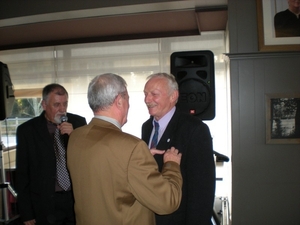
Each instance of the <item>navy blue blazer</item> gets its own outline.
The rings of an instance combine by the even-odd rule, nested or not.
[[[55,154],[53,146],[53,138],[50,134],[47,127],[47,121],[44,115],[45,111],[39,116],[34,118],[18,126],[17,131],[16,171],[16,191],[18,195],[17,202],[20,215],[23,221],[31,220],[37,218],[37,216],[45,217],[53,212],[54,208],[55,180],[56,180],[56,163]],[[87,124],[85,118],[71,113],[67,113],[68,118],[68,122],[72,124],[74,129]],[[64,135],[64,141],[66,149],[69,137],[68,135]]]
[[[183,113],[176,109],[176,110],[160,140],[156,148],[161,150],[165,150],[173,146],[179,150],[182,154],[181,165],[180,164],[183,179],[182,200],[179,209],[170,215],[156,215],[156,225],[206,225],[211,224],[211,218],[213,213],[213,209],[215,190],[215,167],[212,144],[212,138],[208,126],[197,117]],[[152,123],[153,117],[150,117],[142,126],[142,139],[148,144],[153,127]],[[159,165],[160,172],[163,164],[163,155],[155,155],[154,157]]]

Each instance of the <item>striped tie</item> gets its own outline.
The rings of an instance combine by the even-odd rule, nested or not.
[[[155,148],[157,146],[158,140],[159,122],[158,124],[155,120],[154,122],[154,126],[155,128],[154,135],[153,135],[151,143],[150,148]]]

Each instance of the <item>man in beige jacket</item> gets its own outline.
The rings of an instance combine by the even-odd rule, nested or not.
[[[75,130],[70,136],[67,154],[67,160],[72,182],[75,200],[76,225],[155,225],[155,214],[170,214],[178,208],[181,200],[182,179],[179,166],[181,159],[181,154],[174,148],[168,149],[164,155],[164,164],[161,174],[158,170],[158,167],[145,142],[136,137],[121,131],[121,127],[126,123],[129,106],[129,98],[125,80],[120,76],[113,74],[104,74],[95,77],[89,84],[88,93],[88,102],[94,113],[94,117],[89,124]]]

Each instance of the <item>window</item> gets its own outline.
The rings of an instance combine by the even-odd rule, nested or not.
[[[14,103],[12,107],[11,115],[5,120],[1,122],[1,131],[2,141],[5,147],[11,147],[16,145],[15,134],[16,136],[16,129],[19,125],[32,118],[39,115],[42,111],[41,100],[42,102],[41,93],[42,89],[32,89],[28,90],[24,89],[23,90],[15,91],[15,99]]]
[[[230,110],[229,83],[228,74],[224,58],[225,48],[225,32],[220,31],[216,32],[204,32],[200,35],[184,37],[163,38],[122,41],[56,46],[36,48],[0,51],[0,61],[8,65],[11,77],[15,90],[20,93],[17,99],[24,98],[22,101],[30,101],[25,98],[35,97],[35,102],[25,103],[32,107],[34,114],[39,113],[37,107],[39,103],[41,95],[25,95],[31,90],[41,89],[46,85],[53,82],[57,82],[63,85],[69,91],[69,102],[68,111],[86,117],[88,123],[93,116],[92,112],[87,103],[87,88],[90,81],[96,75],[108,72],[116,73],[120,75],[127,81],[130,98],[130,106],[127,124],[122,127],[123,131],[130,133],[136,136],[140,137],[142,123],[150,117],[144,102],[144,97],[143,90],[147,75],[158,72],[170,72],[170,56],[173,52],[209,50],[214,53],[215,62],[216,117],[210,121],[204,121],[210,128],[213,139],[214,150],[226,155],[230,155]],[[17,119],[8,118],[15,122],[15,128],[19,123],[19,117]],[[28,114],[33,115],[33,112],[23,112],[23,115]],[[2,121],[2,127],[5,126],[5,121]]]

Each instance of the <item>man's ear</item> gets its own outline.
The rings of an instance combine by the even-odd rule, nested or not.
[[[177,90],[173,91],[173,93],[171,94],[171,98],[172,102],[177,102],[179,95],[179,94],[178,90]]]
[[[117,97],[116,96],[115,102],[118,107],[122,105],[122,97],[120,93]]]
[[[46,101],[44,100],[43,99],[41,104],[44,110],[45,110],[46,106]]]

